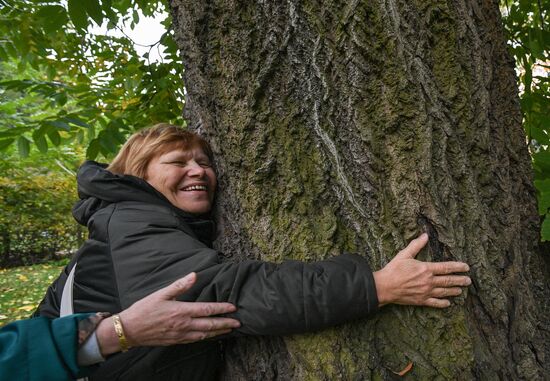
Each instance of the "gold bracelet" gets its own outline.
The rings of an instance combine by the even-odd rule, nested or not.
[[[130,347],[129,347],[127,339],[124,332],[120,317],[118,314],[116,314],[112,316],[113,323],[116,334],[117,334],[120,346],[122,352],[127,352]]]

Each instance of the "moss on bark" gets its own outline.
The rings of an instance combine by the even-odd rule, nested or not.
[[[235,258],[317,260],[348,250],[366,255],[375,269],[385,265],[409,240],[425,229],[431,232],[430,248],[419,254],[422,260],[461,260],[469,263],[474,284],[445,311],[397,306],[384,308],[378,316],[319,333],[276,339],[248,339],[229,347],[225,379],[390,379],[410,361],[415,365],[407,377],[418,379],[542,379],[549,370],[548,271],[536,247],[538,222],[529,159],[523,137],[512,63],[507,53],[496,2],[471,0],[288,1],[284,2],[210,1],[171,0],[174,25],[184,64],[188,96],[185,111],[191,127],[209,137],[216,155],[221,192],[217,201],[221,232],[218,247]]]

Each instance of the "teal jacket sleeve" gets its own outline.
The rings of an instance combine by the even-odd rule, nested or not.
[[[78,322],[86,318],[91,314],[78,314],[52,320],[42,317],[18,321],[8,324],[0,329],[0,380],[47,381],[69,380],[78,377],[82,370],[77,364],[78,338]]]

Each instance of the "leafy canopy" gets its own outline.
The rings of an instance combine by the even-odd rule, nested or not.
[[[17,63],[17,75],[8,75],[8,68],[1,69],[0,89],[3,102],[9,97],[14,102],[14,92],[33,99],[35,112],[16,112],[22,108],[12,104],[1,106],[5,116],[0,119],[0,150],[16,144],[22,156],[27,156],[32,146],[45,153],[50,147],[75,141],[87,146],[87,157],[93,159],[100,154],[106,157],[111,156],[129,133],[140,127],[162,121],[182,124],[183,86],[177,48],[172,38],[171,21],[161,1],[97,0],[0,0],[0,61]],[[126,37],[88,33],[92,25],[103,25],[107,31],[121,30],[121,25],[135,26],[141,15],[161,18],[166,31],[157,43],[150,46],[149,52],[158,45],[165,47],[162,62],[150,62],[148,52],[141,56],[136,52],[133,41]],[[28,100],[22,99],[20,107]]]
[[[530,149],[535,176],[535,185],[538,192],[539,214],[544,217],[541,234],[543,240],[550,241],[550,101],[550,79],[548,75],[550,68],[550,32],[548,22],[548,16],[550,12],[550,0],[501,0],[501,6],[504,23],[508,37],[510,50],[514,57],[519,74],[520,101],[523,114],[523,124]]]

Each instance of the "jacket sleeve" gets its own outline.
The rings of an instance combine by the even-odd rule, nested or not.
[[[176,217],[158,211],[158,207],[151,206],[151,211],[141,211],[146,218],[136,218],[136,211],[129,205],[118,205],[109,225],[109,240],[117,285],[123,309],[152,292],[193,271],[197,273],[197,283],[190,291],[183,295],[182,300],[193,301],[226,301],[235,304],[239,310],[233,315],[243,326],[235,332],[242,335],[277,335],[311,331],[367,316],[377,309],[378,303],[372,272],[366,260],[358,255],[345,254],[322,261],[310,263],[287,261],[280,264],[252,260],[235,263],[219,263],[217,252],[207,247],[192,236]]]
[[[0,328],[0,380],[69,380],[75,378],[82,369],[77,364],[78,334],[78,322],[89,315],[79,314],[56,319],[50,319],[43,317],[17,321]]]

